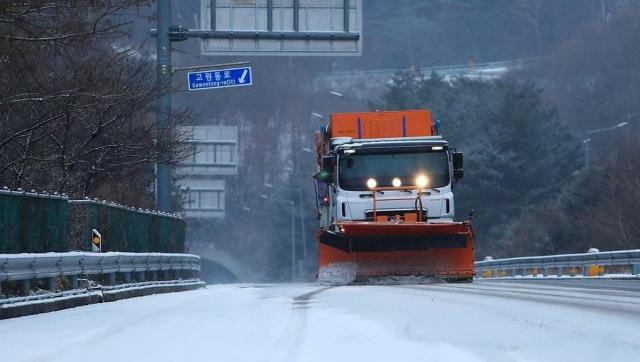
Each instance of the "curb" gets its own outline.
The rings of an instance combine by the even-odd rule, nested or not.
[[[27,302],[20,302],[12,304],[0,305],[0,320],[44,313],[77,307],[92,304],[107,302],[112,302],[120,300],[156,294],[179,292],[204,288],[207,284],[199,280],[188,283],[178,283],[151,285],[110,290],[89,290],[85,293],[71,296],[58,297]]]

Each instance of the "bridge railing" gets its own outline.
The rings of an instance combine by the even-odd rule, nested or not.
[[[105,286],[113,286],[117,284],[128,284],[134,282],[140,283],[148,281],[165,280],[196,279],[200,270],[200,256],[188,254],[111,252],[105,253],[68,252],[64,253],[15,254],[0,254],[0,303],[4,294],[2,290],[3,283],[10,282],[18,282],[19,296],[26,297],[31,294],[32,281],[43,281],[44,290],[51,292],[60,291],[62,278],[65,278],[65,289],[74,290],[79,288],[78,279],[82,277],[96,281]]]
[[[511,258],[505,259],[492,259],[475,262],[476,276],[480,278],[527,277],[556,277],[581,275],[594,277],[608,275],[635,275],[640,276],[640,249],[635,250],[629,250],[602,252],[591,252],[585,253]]]

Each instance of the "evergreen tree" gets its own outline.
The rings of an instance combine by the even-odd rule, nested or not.
[[[579,142],[572,136],[558,116],[556,110],[542,99],[540,90],[530,83],[519,83],[513,80],[485,81],[462,79],[447,80],[435,74],[428,77],[407,71],[397,73],[377,109],[400,109],[423,108],[432,109],[435,119],[440,119],[443,125],[442,133],[452,146],[465,153],[467,173],[465,179],[461,181],[456,190],[457,214],[459,218],[464,218],[472,208],[476,210],[475,226],[478,238],[478,255],[491,254],[498,256],[512,255],[523,249],[518,247],[520,236],[508,232],[508,226],[518,224],[519,220],[530,219],[559,195],[565,183],[580,166]]]

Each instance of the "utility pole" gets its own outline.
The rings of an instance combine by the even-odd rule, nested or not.
[[[171,43],[169,34],[171,19],[171,0],[157,0],[158,21],[157,42],[157,82],[159,94],[158,100],[156,124],[158,133],[157,138],[165,138],[171,110],[171,68],[172,64],[171,55]],[[156,163],[156,209],[165,212],[172,212],[171,170],[168,164],[161,162]],[[160,158],[164,159],[167,155],[162,153]]]

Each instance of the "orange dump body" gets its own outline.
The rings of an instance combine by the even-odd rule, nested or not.
[[[345,221],[336,223],[341,232],[333,232],[326,230],[319,230],[318,235],[320,259],[319,264],[321,270],[335,264],[348,263],[356,266],[356,281],[376,276],[426,276],[456,281],[469,281],[473,276],[473,253],[474,241],[472,228],[469,222],[436,223],[410,222],[400,223],[390,222]]]
[[[331,116],[331,123],[329,131],[331,138],[342,137],[350,137],[354,139],[388,138],[403,137],[416,137],[431,136],[435,134],[432,124],[432,118],[430,110],[411,110],[409,111],[362,112],[360,113],[336,113]]]

